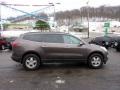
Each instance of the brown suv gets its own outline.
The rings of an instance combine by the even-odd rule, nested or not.
[[[15,61],[22,63],[25,68],[25,69],[29,70],[33,70],[38,69],[41,64],[41,63],[46,62],[81,62],[85,62],[87,63],[89,67],[94,68],[100,68],[104,65],[102,64],[106,64],[107,60],[107,56],[108,54],[107,50],[103,47],[91,44],[88,44],[84,42],[84,41],[77,38],[69,34],[61,33],[49,32],[45,33],[36,32],[32,33],[28,33],[24,34],[19,38],[15,41],[14,41],[12,45],[13,47],[12,59]]]

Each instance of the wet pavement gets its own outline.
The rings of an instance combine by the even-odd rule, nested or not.
[[[101,69],[90,69],[84,64],[43,64],[38,71],[25,71],[21,64],[19,64],[11,60],[10,55],[11,57],[11,52],[7,51],[0,51],[0,90],[120,90],[120,52],[116,52],[114,49],[110,49],[109,52],[109,60],[105,66]]]

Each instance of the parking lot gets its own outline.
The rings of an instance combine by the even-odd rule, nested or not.
[[[23,0],[1,0],[0,3],[0,90],[120,90],[120,0],[115,0],[111,2],[108,0],[101,1],[99,0],[58,0],[31,0],[30,2]],[[48,61],[50,63],[45,63]]]
[[[11,60],[10,55],[11,57],[11,51],[0,51],[0,90],[57,90],[55,89],[62,90],[89,90],[120,90],[120,53],[115,51],[114,49],[109,49],[109,60],[105,66],[101,69],[90,69],[84,64],[43,64],[39,70],[35,71],[25,71],[21,65]]]

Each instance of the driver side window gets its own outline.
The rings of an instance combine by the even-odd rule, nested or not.
[[[69,35],[65,35],[63,36],[64,40],[64,43],[71,44],[80,44],[80,40],[77,38],[73,36]]]

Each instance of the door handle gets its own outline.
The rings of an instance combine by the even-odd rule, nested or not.
[[[66,46],[66,48],[70,48],[72,46]]]
[[[42,45],[42,47],[47,47],[47,45]]]

